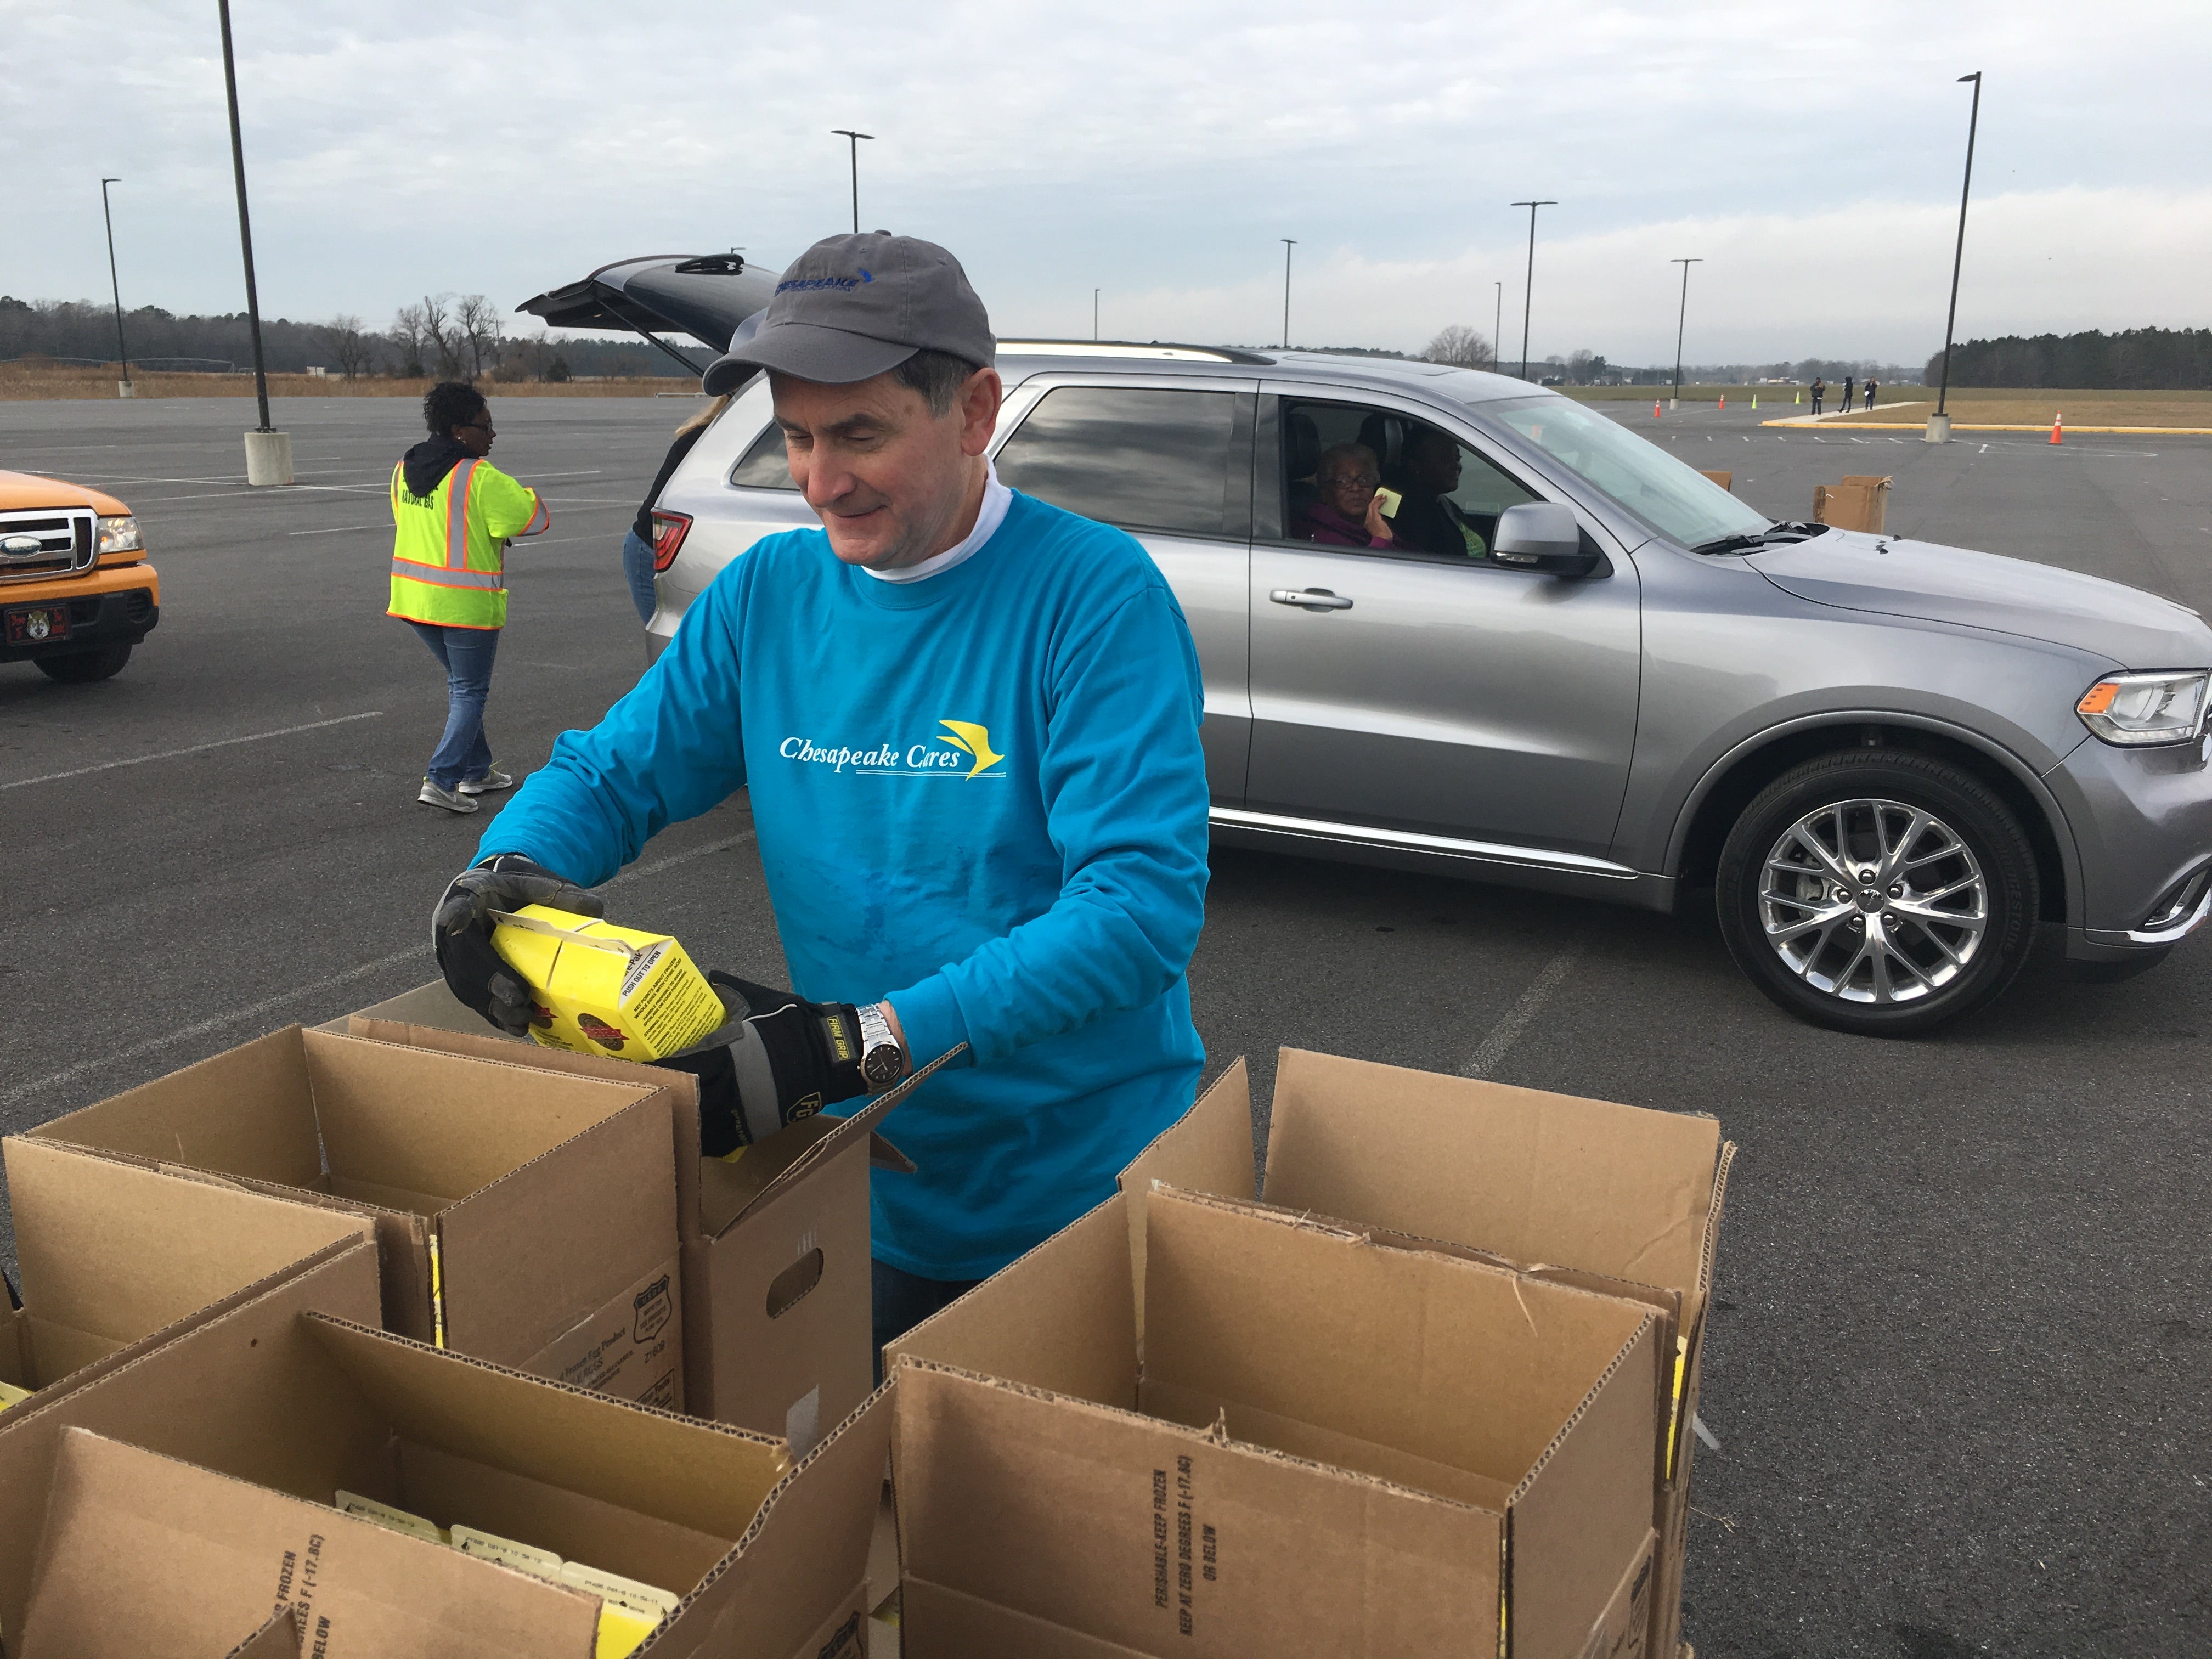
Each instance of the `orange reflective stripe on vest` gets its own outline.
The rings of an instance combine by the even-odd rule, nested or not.
[[[506,611],[504,564],[505,535],[494,535],[483,508],[483,475],[508,495],[520,494],[520,487],[478,458],[471,458],[454,466],[430,495],[418,497],[405,488],[403,463],[393,470],[391,495],[395,524],[389,615],[441,625],[486,629],[503,626]],[[533,500],[533,520],[543,511]],[[514,521],[510,502],[507,524]]]

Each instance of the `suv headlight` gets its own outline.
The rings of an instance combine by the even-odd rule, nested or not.
[[[2185,743],[2197,738],[2205,725],[2208,671],[2131,672],[2109,676],[2093,684],[2078,701],[2075,711],[2089,731],[2100,740],[2118,745],[2139,746]]]
[[[143,543],[138,523],[133,515],[106,515],[98,520],[98,554],[105,555],[109,553],[143,550]]]

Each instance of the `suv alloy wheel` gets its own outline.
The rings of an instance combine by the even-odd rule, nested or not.
[[[2040,902],[2033,852],[2011,810],[1965,769],[1915,751],[1875,750],[1826,755],[1801,764],[1767,786],[1739,816],[1720,857],[1717,901],[1723,934],[1737,963],[1772,1001],[1796,1016],[1842,1031],[1879,1036],[1917,1035],[1950,1023],[1996,998],[2017,975],[2031,951]]]

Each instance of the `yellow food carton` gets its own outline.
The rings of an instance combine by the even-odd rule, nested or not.
[[[674,939],[533,904],[517,913],[494,913],[493,945],[503,959],[526,980],[534,994],[530,1036],[538,1045],[648,1062],[681,1051],[704,1038],[726,1020],[720,999]]]

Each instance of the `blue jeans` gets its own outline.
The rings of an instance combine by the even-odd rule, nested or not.
[[[649,623],[656,608],[654,580],[654,552],[652,544],[637,535],[634,528],[626,532],[622,550],[623,569],[630,595],[641,622]]]
[[[492,755],[483,731],[483,719],[501,630],[441,626],[411,621],[411,625],[447,672],[449,698],[448,720],[441,738],[428,763],[428,779],[440,788],[451,793],[460,781],[483,777],[491,765]]]
[[[924,1320],[929,1318],[982,1281],[979,1280],[952,1281],[927,1279],[898,1268],[879,1260],[872,1260],[872,1324],[878,1385],[883,1381],[882,1349]]]

